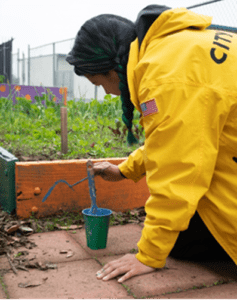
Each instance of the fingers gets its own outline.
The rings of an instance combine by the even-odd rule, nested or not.
[[[112,278],[116,276],[118,276],[114,274],[114,270],[118,270],[119,266],[119,263],[116,261],[114,261],[112,266],[108,265],[108,264],[103,267],[105,268],[103,268],[99,271],[98,271],[96,275],[98,279],[104,279],[106,277]],[[109,276],[109,275],[113,273],[114,276]]]
[[[104,175],[104,171],[110,167],[112,165],[108,162],[104,162],[100,163],[95,163],[93,167],[95,174],[96,175]]]
[[[97,275],[97,279],[101,279],[106,281],[113,278],[118,276],[118,275],[126,273],[128,271],[128,267],[126,266],[118,260],[112,262],[112,266],[111,263],[105,265],[101,270],[97,272],[96,277]]]
[[[95,176],[99,175],[100,176],[105,180],[108,181],[119,181],[124,179],[124,178],[121,174],[117,165],[112,164],[108,162],[101,162],[99,163],[95,163],[93,168]]]
[[[128,254],[117,260],[107,263],[102,269],[98,271],[96,275],[97,277],[97,279],[101,279],[104,281],[106,281],[118,276],[122,274],[125,274],[122,278],[117,281],[120,283],[124,281],[133,276],[134,276],[134,272],[131,269],[131,265],[129,262],[130,259],[134,257],[132,256],[134,255]]]
[[[119,259],[108,263],[98,272],[97,273],[97,278],[106,281],[113,278],[119,276],[117,275],[125,274],[118,280],[119,284],[130,278],[137,275],[140,275],[152,272],[156,271],[154,270],[156,269],[145,265],[136,259],[136,256],[133,254],[126,254],[126,255]]]
[[[121,283],[135,275],[132,273],[134,272],[130,271],[128,272],[117,281],[120,283]]]
[[[116,277],[121,274],[127,273],[125,272],[127,271],[126,267],[120,267],[113,269],[114,268],[109,268],[101,272],[102,273],[97,273],[98,275],[97,274],[97,279],[103,279],[101,280],[106,281]],[[128,278],[131,276],[126,277]],[[120,280],[119,282],[121,282]]]

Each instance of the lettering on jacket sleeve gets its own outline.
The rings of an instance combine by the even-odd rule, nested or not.
[[[211,57],[215,63],[220,64],[221,64],[226,61],[226,60],[228,56],[228,52],[230,49],[227,44],[232,42],[231,40],[226,38],[227,37],[233,38],[232,37],[234,36],[229,33],[225,32],[216,32],[215,35],[213,45],[216,45],[217,47],[213,47],[210,52]],[[217,48],[218,47],[219,48],[223,49],[223,54],[221,58],[217,58],[215,52]]]

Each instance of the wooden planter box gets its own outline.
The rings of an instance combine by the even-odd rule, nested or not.
[[[30,162],[15,162],[15,169],[16,203],[16,213],[19,218],[29,218],[34,211],[36,217],[44,217],[62,212],[81,212],[82,209],[91,207],[91,202],[89,192],[88,179],[74,187],[73,190],[64,183],[59,183],[52,192],[45,202],[41,202],[48,191],[54,184],[57,180],[66,180],[70,185],[86,177],[87,177],[86,166],[87,159],[79,160],[67,160]],[[137,183],[127,179],[117,182],[109,182],[104,180],[99,176],[95,178],[95,184],[97,192],[97,203],[98,207],[107,208],[117,212],[144,206],[149,194],[148,188],[146,184],[146,179],[144,178]],[[94,159],[92,162],[107,161],[118,165],[127,158],[108,158],[106,159]]]

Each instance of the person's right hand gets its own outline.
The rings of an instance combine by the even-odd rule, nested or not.
[[[94,175],[97,176],[97,175],[101,176],[104,180],[109,181],[119,181],[125,178],[121,175],[121,174],[117,165],[112,164],[108,162],[97,162],[99,163],[94,163],[93,167]]]

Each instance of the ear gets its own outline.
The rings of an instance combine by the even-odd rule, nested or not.
[[[109,73],[107,75],[114,78],[114,77],[118,76],[117,72],[113,69],[107,72]]]

